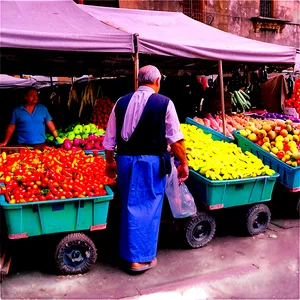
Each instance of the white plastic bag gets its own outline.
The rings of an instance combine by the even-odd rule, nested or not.
[[[177,169],[174,163],[174,159],[172,157],[171,161],[172,167],[171,174],[167,175],[166,182],[166,186],[165,193],[168,199],[172,214],[174,218],[184,218],[196,214],[197,210],[193,197],[187,187],[183,182],[179,186],[178,174]]]

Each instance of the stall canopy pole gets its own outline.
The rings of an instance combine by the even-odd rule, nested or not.
[[[219,70],[220,86],[221,105],[222,113],[222,118],[223,134],[226,135],[226,128],[225,111],[224,93],[223,78],[222,61],[223,60],[219,60],[218,63]]]
[[[138,34],[134,34],[134,44],[135,48],[134,59],[134,89],[137,90],[138,88],[138,79],[139,63],[139,59],[138,42]]]

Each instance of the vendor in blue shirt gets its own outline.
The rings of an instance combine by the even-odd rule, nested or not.
[[[26,146],[31,146],[35,148],[42,148],[45,144],[46,137],[45,130],[45,124],[56,139],[58,135],[55,126],[49,113],[46,107],[41,104],[37,104],[38,100],[38,93],[36,89],[31,87],[24,93],[25,104],[15,108],[13,111],[11,121],[7,129],[4,141],[0,143],[0,147],[2,146],[6,146],[9,141],[15,130],[17,131],[18,144]]]

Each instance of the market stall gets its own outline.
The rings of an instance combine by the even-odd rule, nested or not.
[[[106,53],[120,53],[134,55],[135,83],[140,55],[176,56],[186,58],[212,60],[218,61],[220,77],[223,118],[222,128],[225,134],[224,102],[222,73],[222,60],[238,61],[294,63],[295,52],[293,48],[267,44],[241,38],[225,33],[190,19],[182,14],[144,11],[99,8],[86,6],[78,6],[71,1],[63,1],[55,4],[42,1],[32,3],[12,1],[6,3],[4,8],[7,12],[1,31],[1,46],[4,50],[4,68],[8,69],[10,56],[22,62],[19,67],[17,62],[11,66],[14,72],[24,66],[27,73],[38,70],[39,66],[34,66],[24,60],[20,51],[21,47],[30,57],[35,52],[40,62],[47,56],[48,64],[42,63],[44,75],[50,69],[50,75],[56,75],[60,72],[64,72],[57,67],[67,62],[80,60],[81,54],[84,58],[82,64],[87,61],[90,65],[94,62],[86,58],[102,52],[101,61],[106,68],[115,65],[111,56],[107,57]],[[88,228],[104,229],[102,221],[98,225],[90,216],[96,213],[92,210],[81,210],[80,208],[91,204],[90,198],[97,199],[97,192],[92,188],[88,191],[82,191],[83,187],[67,187],[70,191],[60,186],[66,179],[71,180],[88,177],[88,174],[80,174],[78,161],[93,162],[94,156],[86,158],[74,144],[77,130],[81,137],[76,140],[82,140],[84,134],[88,134],[88,140],[91,135],[93,128],[89,125],[85,128],[80,124],[74,132],[75,125],[68,131],[61,132],[64,146],[76,152],[69,162],[62,158],[65,150],[59,149],[60,157],[55,164],[54,176],[63,170],[67,173],[64,177],[56,177],[58,186],[49,186],[54,197],[40,195],[33,194],[29,198],[20,193],[27,193],[27,183],[14,193],[17,178],[10,172],[14,165],[6,165],[9,161],[14,163],[14,159],[22,159],[22,154],[9,156],[9,159],[2,157],[6,167],[4,179],[6,184],[11,190],[2,189],[7,196],[3,203],[7,219],[11,220],[8,227],[14,237],[24,237],[61,231],[77,230],[84,230]],[[209,216],[190,220],[186,236],[192,247],[201,247],[211,239],[214,233],[214,222]],[[83,255],[82,249],[62,249],[63,239],[57,251],[57,258],[60,265],[62,259],[67,265],[62,271],[66,273],[77,273],[82,271],[82,264],[90,266],[91,262]],[[71,212],[74,217],[67,228],[56,227],[49,223],[49,216],[43,217],[43,210],[62,213],[62,207],[67,207],[71,203],[79,209]],[[33,232],[28,224],[17,227],[12,226],[15,222],[11,212],[13,207],[23,210],[29,209],[39,211],[37,230]],[[250,196],[247,204],[260,202],[269,200],[275,177],[272,172],[261,180],[256,179],[251,183],[259,186],[253,195],[262,194],[259,198]],[[263,206],[263,211],[259,210],[249,212],[248,232],[253,235],[262,232],[269,222],[269,213]],[[258,230],[253,231],[252,219],[264,212],[266,217]],[[41,191],[40,185],[49,175],[39,174],[32,182],[36,190]],[[88,87],[81,98],[81,103],[90,103],[95,106]],[[100,126],[104,128],[111,105],[110,103],[99,122]],[[48,160],[37,152],[31,157],[43,165]],[[69,103],[76,102],[75,94],[71,90]],[[88,219],[87,224],[80,225],[87,220],[77,217],[82,213],[86,214]],[[70,73],[78,72],[79,68],[68,65]],[[42,201],[46,197],[49,202],[33,204],[27,202]],[[64,170],[64,163],[71,163],[71,169]],[[201,230],[202,225],[209,226],[206,233]],[[67,199],[68,192],[79,193]],[[116,55],[114,61],[119,61],[122,56]],[[73,145],[64,142],[73,138]],[[234,188],[241,188],[244,181]],[[68,61],[67,56],[73,58]],[[72,138],[68,134],[72,131]],[[28,218],[32,218],[29,211]],[[101,69],[101,64],[96,66]],[[266,188],[268,193],[263,193]],[[34,48],[33,52],[28,48]]]
[[[96,262],[97,252],[91,239],[85,234],[78,232],[84,230],[98,230],[105,229],[108,206],[113,194],[108,185],[113,182],[104,182],[107,178],[102,171],[94,173],[98,176],[92,186],[88,187],[93,182],[82,184],[82,179],[92,176],[84,174],[85,170],[95,170],[95,164],[105,170],[105,160],[102,156],[92,157],[86,156],[82,150],[67,155],[67,151],[51,148],[43,152],[15,147],[1,149],[1,206],[4,212],[9,238],[25,238],[32,236],[61,232],[76,232],[68,235],[58,244],[55,256],[61,273],[75,274],[86,271]],[[134,50],[133,35],[119,30],[98,21],[83,11],[72,1],[65,0],[53,2],[45,1],[1,1],[1,26],[0,30],[1,62],[1,71],[10,74],[37,74],[50,76],[61,75],[72,76],[86,74],[95,66],[99,69],[105,65],[105,60],[111,57],[126,57],[129,61]],[[8,272],[10,261],[9,253],[3,251],[1,255],[0,266],[0,280],[2,275]],[[29,195],[29,190],[37,192]],[[27,159],[26,165],[20,162]],[[50,165],[46,167],[46,159]],[[67,157],[70,159],[68,168]],[[56,162],[54,167],[51,161]],[[65,183],[70,179],[70,184]],[[17,172],[21,172],[17,178]],[[64,190],[62,184],[66,185]]]

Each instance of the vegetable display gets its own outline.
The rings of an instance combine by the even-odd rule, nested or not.
[[[89,124],[74,124],[69,126],[65,129],[59,129],[58,132],[59,136],[56,140],[57,144],[62,146],[66,150],[72,150],[77,151],[81,149],[86,150],[104,150],[102,143],[104,139],[105,130],[98,128],[95,124],[91,123]],[[52,135],[48,135],[47,140],[49,142],[54,142],[54,138]]]
[[[82,150],[75,152],[46,147],[43,152],[39,150],[20,149],[20,153],[16,153],[7,155],[4,151],[0,156],[0,180],[6,185],[0,185],[0,193],[5,194],[7,201],[12,204],[19,203],[53,200],[72,198],[80,198],[102,196],[106,194],[105,185],[114,183],[113,179],[107,177],[105,174],[106,160],[101,156],[86,155]]]
[[[243,153],[240,147],[233,143],[229,143],[222,141],[214,141],[211,136],[211,134],[204,134],[203,130],[193,125],[185,124],[180,124],[181,129],[184,134],[189,167],[198,172],[207,178],[213,180],[228,180],[253,177],[276,174],[269,166],[263,164],[263,163],[258,157],[247,151]]]
[[[92,122],[98,126],[100,128],[101,128],[105,129],[107,125],[110,114],[114,105],[114,104],[109,98],[105,97],[103,98],[101,98],[97,99],[93,109],[92,118],[91,117]]]
[[[293,92],[291,98],[286,100],[285,102],[285,106],[288,107],[297,109],[296,110],[300,117],[300,78],[297,78],[294,83],[294,87]]]

